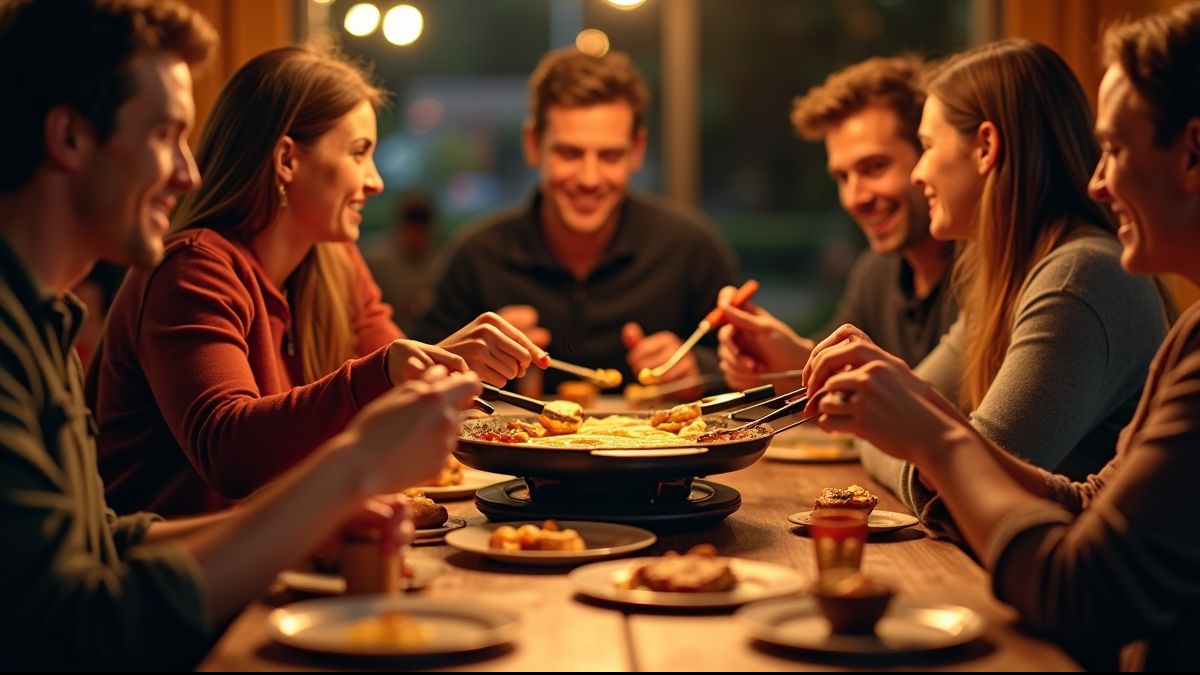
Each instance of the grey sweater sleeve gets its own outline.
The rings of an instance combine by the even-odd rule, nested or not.
[[[1054,250],[1032,270],[1016,310],[1009,347],[996,378],[971,418],[972,425],[1001,448],[1041,468],[1054,469],[1097,427],[1140,390],[1149,363],[1166,330],[1160,301],[1150,280],[1128,276],[1119,268],[1119,245],[1106,236],[1082,236]],[[867,450],[862,461],[874,477],[895,493],[937,533],[943,533],[951,523],[934,495],[921,484],[910,465],[873,456],[879,451]],[[917,373],[954,399],[965,329],[960,319],[935,351],[917,369]]]
[[[911,464],[890,456],[865,441],[858,440],[861,451],[861,463],[871,477],[899,498],[910,511],[918,515],[929,500],[928,492],[915,480],[914,469]],[[953,401],[956,397],[965,327],[961,317],[954,323],[935,349],[915,368],[915,373]]]

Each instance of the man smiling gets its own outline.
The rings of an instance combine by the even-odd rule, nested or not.
[[[795,102],[791,121],[804,139],[825,141],[828,172],[838,186],[839,201],[867,238],[870,249],[862,254],[853,268],[844,297],[833,319],[816,337],[821,338],[845,322],[861,327],[877,343],[913,366],[932,350],[958,313],[946,286],[953,245],[929,237],[929,208],[920,190],[911,184],[910,175],[921,153],[916,133],[925,97],[915,82],[923,66],[916,57],[872,58],[836,73]],[[750,304],[741,311],[729,309],[730,326],[721,329],[721,366],[731,387],[744,388],[759,382],[758,374],[802,368],[815,344],[760,308]],[[791,381],[779,381],[776,386],[791,386]]]
[[[545,346],[553,356],[591,367],[621,369],[627,382],[640,368],[660,366],[715,304],[718,290],[732,280],[732,255],[709,221],[693,209],[630,191],[629,182],[643,164],[648,136],[643,123],[650,96],[640,75],[625,54],[611,53],[599,58],[569,48],[551,52],[541,60],[530,80],[531,116],[522,132],[526,161],[540,173],[535,195],[518,208],[493,216],[469,230],[450,256],[420,339],[441,337],[461,323],[462,317],[493,309]],[[703,343],[665,375],[668,381],[716,370],[715,349]],[[558,374],[547,372],[548,385],[560,380]]]

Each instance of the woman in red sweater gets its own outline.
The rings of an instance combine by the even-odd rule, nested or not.
[[[404,339],[355,245],[366,199],[384,188],[373,161],[377,110],[385,95],[357,68],[343,59],[301,46],[265,52],[242,67],[224,87],[204,128],[196,157],[204,183],[178,207],[159,267],[132,272],[113,302],[103,343],[88,375],[87,395],[100,427],[98,450],[110,504],[120,512],[146,509],[170,516],[215,511],[263,486],[343,429],[356,412],[389,389],[437,362],[453,371],[472,370],[484,381],[500,385],[534,365],[545,367],[549,357],[518,330],[494,314],[485,314],[435,346]]]

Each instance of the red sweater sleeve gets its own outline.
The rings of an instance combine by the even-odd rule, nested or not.
[[[345,427],[356,411],[390,388],[385,368],[386,345],[344,364],[339,369],[308,385],[291,388],[281,354],[281,334],[271,326],[258,277],[224,252],[196,245],[165,258],[146,289],[136,342],[145,375],[164,419],[191,464],[214,489],[227,498],[241,498],[270,481]]]

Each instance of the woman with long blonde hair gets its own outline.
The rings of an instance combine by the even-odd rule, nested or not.
[[[991,573],[995,595],[1016,608],[1026,624],[1066,645],[1087,669],[1116,670],[1120,648],[1138,640],[1137,648],[1121,652],[1122,669],[1193,672],[1200,663],[1200,520],[1192,517],[1200,458],[1200,307],[1197,303],[1181,315],[1154,358],[1132,422],[1123,430],[1112,461],[1085,482],[1074,482],[1019,461],[972,428],[953,405],[899,362],[865,341],[841,343],[817,357],[809,383],[820,390],[816,398],[823,428],[856,433],[892,455],[912,462],[937,489],[967,541]],[[1200,2],[1187,2],[1139,21],[1111,28],[1105,38],[1105,74],[1099,90],[1096,132],[1103,149],[1090,184],[1091,195],[1118,215],[1122,266],[1131,274],[1177,274],[1200,284]],[[1065,368],[1052,376],[1073,377]]]
[[[965,242],[954,273],[961,315],[936,349],[916,369],[916,374],[953,398],[960,411],[969,412],[972,425],[998,446],[1040,467],[1082,479],[1110,459],[1118,432],[1132,416],[1148,365],[1167,328],[1166,303],[1152,279],[1129,277],[1120,269],[1120,246],[1111,217],[1089,199],[1085,185],[1099,154],[1091,129],[1093,119],[1081,86],[1061,57],[1046,46],[1023,40],[1005,40],[955,55],[926,74],[927,99],[919,131],[924,151],[911,176],[929,199],[932,236]],[[917,478],[914,468],[867,448],[863,464],[933,526],[939,521],[935,498]],[[843,326],[816,348],[807,368],[818,387],[836,360],[821,355],[836,345],[870,339],[852,326]]]
[[[122,510],[150,509],[174,516],[214,511],[264,485],[342,429],[355,412],[391,388],[436,362],[456,371],[471,368],[483,381],[500,384],[549,358],[524,335],[494,314],[485,314],[436,346],[405,340],[355,246],[365,201],[384,188],[372,158],[376,142],[376,113],[385,96],[357,65],[303,46],[268,51],[245,64],[224,87],[205,126],[196,155],[204,183],[178,206],[161,265],[150,271],[133,271],[114,301],[102,349],[88,377],[88,396],[101,430],[98,450],[111,504]]]

